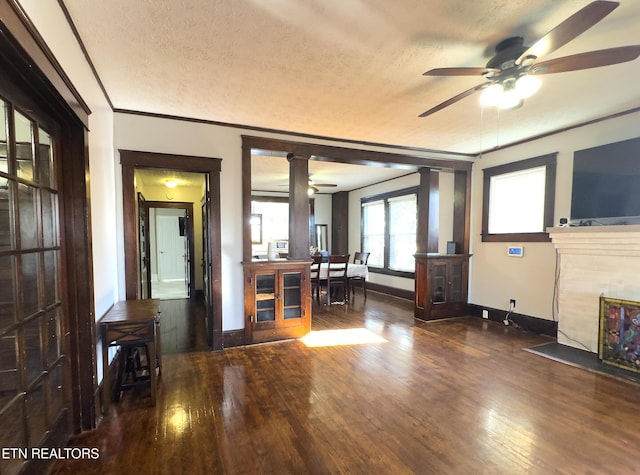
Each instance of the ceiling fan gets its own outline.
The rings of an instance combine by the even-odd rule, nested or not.
[[[339,186],[337,184],[329,183],[314,183],[310,176],[309,180],[308,192],[309,193],[307,194],[312,195],[318,192],[320,187],[335,187]]]
[[[487,81],[463,92],[422,113],[419,117],[425,117],[453,104],[478,91],[483,91],[480,100],[484,106],[496,106],[501,109],[514,109],[521,106],[526,98],[536,92],[540,85],[540,81],[535,75],[549,74],[587,69],[616,64],[634,60],[640,55],[640,45],[617,47],[571,55],[540,62],[536,61],[566,44],[600,21],[618,6],[619,2],[599,0],[589,4],[565,20],[529,47],[524,45],[524,39],[518,36],[505,39],[495,46],[495,56],[483,67],[466,67],[436,68],[422,74],[426,76],[484,76]]]
[[[315,193],[319,192],[319,188],[324,187],[337,187],[338,185],[334,183],[314,183],[311,177],[309,175],[308,184],[308,194],[311,195],[315,194]],[[279,186],[289,186],[288,182],[287,184],[282,184]]]

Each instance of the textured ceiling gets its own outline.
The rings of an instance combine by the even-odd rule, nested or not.
[[[511,111],[480,110],[477,93],[424,119],[417,115],[449,98],[484,81],[478,77],[424,77],[421,73],[436,67],[484,66],[492,55],[494,44],[507,37],[521,34],[528,46],[576,11],[589,4],[590,0],[334,0],[63,0],[115,108],[207,120],[351,140],[468,153],[474,153],[640,106],[640,60],[591,70],[544,75],[542,89],[519,109]],[[545,59],[593,50],[640,43],[640,0],[622,0],[620,6],[602,21]]]

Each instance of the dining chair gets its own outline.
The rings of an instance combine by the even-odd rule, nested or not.
[[[327,305],[331,305],[332,292],[334,297],[337,297],[337,293],[341,288],[342,292],[342,301],[347,304],[349,297],[349,286],[347,274],[347,269],[350,257],[350,254],[344,255],[330,255],[328,261],[328,269],[326,283],[327,301]]]
[[[354,294],[354,283],[361,282],[362,291],[365,299],[366,297],[366,277],[364,273],[360,275],[353,275],[348,278],[350,291],[353,298]],[[355,264],[361,264],[366,266],[368,259],[370,255],[370,252],[355,252],[353,262]]]
[[[321,281],[320,272],[323,258],[322,254],[315,254],[311,256],[313,261],[310,267],[311,293],[312,299],[315,291],[316,300],[319,305],[320,303],[320,299]]]

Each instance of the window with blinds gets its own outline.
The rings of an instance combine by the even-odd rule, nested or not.
[[[362,252],[371,252],[368,262],[369,267],[373,272],[377,269],[382,272],[401,275],[412,274],[415,269],[415,263],[417,220],[417,193],[415,187],[362,199],[361,204],[361,232]]]

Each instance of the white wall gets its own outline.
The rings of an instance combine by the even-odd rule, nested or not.
[[[485,155],[477,161],[473,168],[471,222],[471,261],[469,302],[483,306],[508,310],[509,299],[517,299],[516,312],[546,319],[553,319],[552,309],[555,269],[555,251],[552,243],[485,243],[481,242],[482,190],[483,169],[490,167],[546,154],[557,152],[557,166],[554,222],[557,226],[560,217],[570,217],[572,171],[574,151],[627,139],[639,136],[640,112],[590,125]],[[508,257],[506,253],[508,244],[522,244],[525,249],[523,258]]]
[[[90,69],[81,50],[78,45],[57,2],[44,2],[40,0],[20,0],[20,3],[91,111],[89,118],[88,147],[90,167],[90,201],[95,309],[95,319],[99,319],[107,311],[117,298],[118,291],[117,266],[116,212],[113,137],[113,113]],[[97,348],[98,381],[101,379],[101,349]]]
[[[332,217],[332,195],[328,194],[314,194],[315,201],[315,205],[314,209],[315,213],[315,224],[327,224],[327,250],[331,249]],[[315,245],[315,243],[310,243],[311,245]]]
[[[223,330],[244,328],[242,276],[242,210],[241,201],[242,191],[241,168],[241,130],[205,124],[168,119],[122,114],[115,114],[114,138],[116,150],[123,149],[198,156],[217,158],[222,158],[221,186],[220,193],[221,200],[222,246],[222,286]],[[122,252],[118,260],[121,294],[124,299],[124,257]],[[122,230],[122,194],[117,196],[118,226]],[[121,185],[121,171],[116,174]],[[118,234],[122,242],[122,234]]]
[[[100,318],[114,302],[117,292],[116,250],[114,225],[116,212],[115,207],[113,139],[113,113],[90,69],[77,43],[57,2],[43,2],[39,0],[20,0],[21,4],[74,85],[91,110],[88,139],[90,170],[91,177],[100,177],[90,182],[91,215],[93,255],[94,289],[96,318]]]

